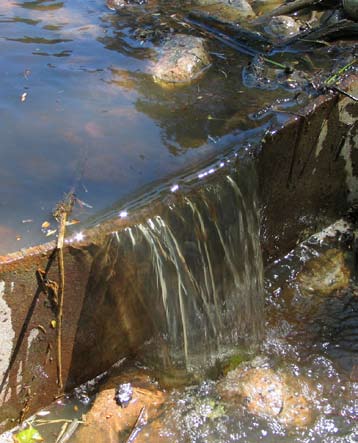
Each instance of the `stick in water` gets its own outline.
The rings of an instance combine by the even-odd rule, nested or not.
[[[59,225],[59,232],[57,242],[58,266],[59,276],[58,299],[57,324],[57,363],[58,385],[61,392],[63,391],[62,366],[62,327],[63,307],[65,280],[63,248],[66,226],[66,222],[72,210],[75,200],[75,196],[73,192],[69,192],[61,202],[56,207],[53,214]]]

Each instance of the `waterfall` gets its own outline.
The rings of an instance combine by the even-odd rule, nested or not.
[[[263,327],[263,270],[259,238],[259,224],[256,197],[256,186],[253,168],[246,166],[239,169],[226,167],[219,176],[203,180],[187,192],[177,191],[176,199],[166,205],[164,210],[120,231],[116,232],[110,246],[118,250],[115,255],[129,253],[135,268],[132,278],[145,280],[136,294],[137,301],[148,313],[154,326],[154,336],[151,341],[162,355],[164,346],[166,358],[174,365],[183,365],[190,370],[202,365],[213,364],[216,358],[231,352],[237,345],[254,343],[260,337]]]

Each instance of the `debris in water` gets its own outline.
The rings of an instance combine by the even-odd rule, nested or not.
[[[78,427],[81,422],[77,419],[74,419],[70,424],[66,423],[66,428],[64,425],[61,429],[60,433],[56,440],[56,443],[64,443],[68,442]]]
[[[127,437],[126,443],[130,443],[134,441],[137,435],[141,430],[141,428],[147,424],[147,422],[148,418],[146,412],[145,407],[144,405],[141,409],[137,419],[128,438]]]
[[[43,410],[36,413],[36,415],[40,417],[42,417],[46,416],[50,414],[50,411],[46,410]]]
[[[70,191],[61,202],[58,203],[53,213],[54,218],[57,220],[58,224],[59,234],[58,234],[56,250],[57,251],[59,280],[58,289],[58,307],[56,324],[57,326],[57,365],[58,385],[61,393],[63,389],[62,370],[62,328],[63,306],[64,297],[65,279],[64,261],[63,252],[63,247],[66,228],[66,222],[72,211],[76,198],[74,192]]]
[[[54,235],[57,231],[57,229],[52,229],[54,230],[47,230],[46,235],[47,237],[50,236]]]
[[[29,93],[26,92],[22,93],[22,94],[20,98],[21,102],[25,102],[28,95],[28,94]]]
[[[44,221],[41,226],[43,229],[46,229],[50,227],[51,223],[47,221]]]
[[[26,69],[23,74],[25,79],[27,80],[30,76],[31,74],[31,70],[27,69]]]
[[[118,386],[115,393],[115,399],[118,405],[122,407],[122,408],[126,408],[131,400],[133,395],[133,389],[131,384],[129,383],[123,383]]]
[[[92,208],[94,207],[85,202],[81,200],[76,197],[75,200],[79,205],[81,208],[85,207],[90,209],[94,209]]]
[[[14,442],[19,443],[33,443],[41,441],[43,441],[43,439],[39,432],[34,427],[30,426],[26,429],[21,431],[14,436]]]
[[[66,226],[69,226],[74,225],[80,223],[80,220],[76,219],[74,219],[66,221]]]

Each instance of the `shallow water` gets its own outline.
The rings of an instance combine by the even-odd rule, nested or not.
[[[262,131],[254,133],[256,140],[268,128],[282,124],[288,115],[274,113],[267,105],[280,100],[278,107],[285,109],[298,103],[290,102],[297,92],[296,82],[282,82],[281,87],[265,88],[253,83],[249,72],[243,83],[242,70],[251,58],[212,40],[208,43],[213,63],[203,78],[191,85],[169,90],[154,83],[149,71],[162,37],[175,29],[184,30],[168,17],[169,4],[154,10],[143,7],[117,13],[108,9],[102,0],[67,0],[60,2],[48,0],[22,1],[7,0],[0,3],[0,31],[2,78],[0,90],[0,129],[2,134],[0,184],[1,254],[54,238],[45,236],[56,227],[51,214],[57,202],[72,189],[86,205],[77,205],[74,216],[82,221],[147,185],[157,186],[160,181],[176,174],[180,171],[226,151],[238,135],[262,126]],[[331,58],[323,51],[315,51],[315,61],[321,65]],[[41,230],[43,221],[50,221],[53,225]],[[307,59],[301,65],[307,67]]]
[[[267,305],[265,337],[260,348],[246,354],[238,349],[236,361],[231,359],[230,367],[227,363],[221,363],[212,377],[199,382],[188,379],[187,386],[172,390],[157,419],[142,427],[137,437],[138,441],[157,442],[159,437],[162,442],[192,443],[217,442],[223,443],[236,442],[254,443],[258,442],[327,443],[352,443],[358,441],[358,354],[357,345],[358,323],[358,290],[354,266],[354,252],[352,240],[352,233],[345,223],[339,222],[326,232],[329,236],[320,234],[301,244],[292,252],[272,265],[266,272],[266,295]],[[299,427],[286,425],[277,417],[251,414],[247,407],[247,402],[223,396],[220,384],[228,370],[240,361],[249,361],[255,367],[270,368],[277,373],[284,371],[303,391],[310,408],[310,423]],[[333,254],[341,272],[349,274],[349,279],[344,279],[340,288],[323,294],[322,289],[313,291],[302,283],[301,274],[309,272],[312,260],[320,260],[320,280],[325,275],[331,275],[330,262],[322,261],[328,252]],[[97,385],[92,383],[75,392],[74,396],[52,407],[52,413],[45,419],[78,419],[88,406]],[[147,373],[153,379],[159,379],[159,385],[164,382],[164,376],[137,363],[123,362],[107,374],[105,382],[121,373],[127,374],[127,380],[131,381],[131,375]],[[60,423],[40,427],[47,442],[53,442],[60,429]],[[176,381],[174,372],[169,383],[180,385],[185,381],[178,372]],[[125,441],[130,433],[130,428],[119,436]],[[339,272],[334,279],[328,279],[325,283],[338,280]],[[74,437],[74,442],[83,443]]]

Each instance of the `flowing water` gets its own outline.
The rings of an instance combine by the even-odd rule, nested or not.
[[[142,223],[127,228],[115,234],[115,242],[111,241],[111,250],[130,251],[130,257],[139,271],[136,278],[138,285],[131,285],[131,297],[136,297],[143,306],[151,306],[148,310],[160,338],[159,346],[163,352],[163,342],[168,348],[169,361],[193,370],[212,365],[216,359],[241,341],[246,344],[255,343],[262,334],[263,322],[263,269],[260,247],[255,175],[252,167],[242,165],[239,172],[233,167],[221,164],[215,174],[215,168],[209,169],[212,180],[190,193],[170,204],[162,215],[156,215]],[[118,269],[121,263],[114,261],[112,269]],[[118,257],[118,253],[106,253]]]
[[[358,359],[357,345],[358,321],[357,288],[355,265],[354,231],[347,223],[340,221],[324,232],[299,245],[294,251],[276,262],[267,270],[265,278],[266,310],[265,330],[261,346],[248,353],[237,347],[235,356],[220,356],[224,359],[211,379],[207,375],[199,381],[189,380],[187,387],[179,387],[169,392],[156,418],[139,427],[134,441],[159,443],[214,442],[227,443],[231,442],[250,443],[266,442],[275,443],[353,443],[358,441],[357,419],[358,415],[358,381],[357,377]],[[149,377],[160,382],[152,382],[152,390],[160,389],[161,378],[157,368],[144,367],[142,362],[121,362],[105,375],[75,391],[74,395],[49,408],[50,415],[35,417],[34,423],[49,443],[55,441],[64,420],[80,419],[104,380],[107,386],[117,386],[123,379],[138,387],[137,381]],[[250,403],[249,397],[242,399],[237,395],[227,395],[221,387],[230,379],[231,369],[244,367],[246,372],[265,371],[258,374],[273,374],[267,391],[263,390],[257,404]],[[294,399],[304,395],[305,401],[298,404],[288,397],[276,412],[269,406],[261,411],[262,405],[280,402],[283,388],[276,380],[291,380],[295,389]],[[169,235],[170,225],[164,228],[159,220],[150,226],[138,228],[136,235],[149,244],[153,254],[157,240],[156,229],[165,229]],[[86,435],[86,427],[80,423],[77,433],[67,440],[75,443],[108,441],[110,433],[100,437],[95,427]],[[138,411],[118,433],[119,441],[126,442],[137,418]],[[160,243],[167,253],[167,258],[172,265],[178,255],[169,251],[175,248],[172,238]],[[292,400],[292,411],[287,423],[281,419],[281,410],[290,407]],[[200,300],[202,315],[208,314],[206,303],[215,306],[214,300]],[[97,413],[96,427],[110,419]],[[105,413],[122,414],[120,406],[115,405]],[[261,375],[255,379],[255,389],[259,389],[265,378]],[[235,392],[238,386],[234,376],[229,387]],[[114,390],[110,392],[107,402],[113,401]],[[227,192],[238,192],[229,184]],[[192,211],[193,202],[188,203],[188,211]],[[151,407],[152,397],[149,397],[147,408]],[[12,441],[4,435],[2,442]],[[176,322],[183,320],[178,312]],[[139,382],[141,392],[147,391],[142,386]],[[206,317],[210,329],[210,315]],[[183,272],[183,281],[189,277]],[[97,436],[91,441],[91,432]],[[219,233],[216,240],[221,243]],[[200,216],[195,222],[200,224]],[[179,385],[183,381],[179,376]]]

